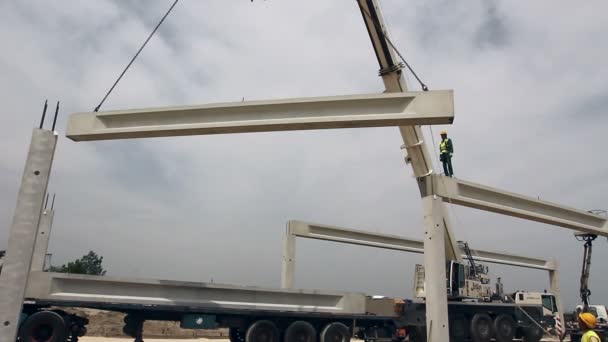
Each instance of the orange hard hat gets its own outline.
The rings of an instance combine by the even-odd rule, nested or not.
[[[583,313],[579,314],[578,319],[584,324],[588,327],[588,328],[593,329],[595,328],[597,324],[597,319],[592,313],[586,312]]]

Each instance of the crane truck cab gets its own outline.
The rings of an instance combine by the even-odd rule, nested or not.
[[[519,305],[523,304],[542,305],[543,311],[543,316],[551,316],[553,317],[558,314],[557,303],[554,295],[549,293],[544,292],[544,293],[524,291],[517,291],[511,295],[514,302]]]

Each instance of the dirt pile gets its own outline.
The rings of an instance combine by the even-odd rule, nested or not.
[[[90,309],[76,308],[64,309],[63,310],[89,319],[89,323],[87,326],[87,336],[118,337],[123,337],[125,336],[122,330],[124,325],[123,319],[125,315],[121,313]],[[193,338],[224,338],[229,335],[227,329],[205,330],[181,329],[178,322],[156,321],[146,321],[144,324],[144,337],[151,338],[176,338],[180,339]]]

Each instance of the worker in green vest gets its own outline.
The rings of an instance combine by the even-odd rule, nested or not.
[[[452,177],[454,173],[451,160],[453,155],[453,145],[451,139],[447,138],[447,133],[445,130],[440,133],[442,139],[440,145],[440,159],[443,165],[444,174],[447,176]]]
[[[578,315],[578,321],[579,327],[583,334],[580,342],[602,342],[598,335],[593,329],[597,327],[597,320],[593,313],[585,312]]]

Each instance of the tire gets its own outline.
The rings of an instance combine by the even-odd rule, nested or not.
[[[466,336],[466,330],[468,326],[467,322],[465,318],[456,318],[449,322],[450,340],[451,341],[455,342],[459,342],[464,341],[464,340]]]
[[[350,330],[347,326],[342,323],[337,322],[333,322],[325,326],[322,330],[320,334],[320,342],[349,342],[351,338]]]
[[[232,327],[230,328],[229,329],[229,338],[230,342],[245,342],[245,338],[242,330],[238,328],[234,328]]]
[[[538,342],[542,339],[544,332],[541,328],[535,325],[525,328],[524,331],[523,341],[528,342]]]
[[[494,330],[495,334],[495,338],[497,342],[511,342],[515,336],[516,332],[516,323],[512,317],[507,315],[500,315],[495,318],[493,325]]]
[[[284,338],[284,342],[317,342],[317,333],[315,328],[309,323],[305,321],[296,321],[291,323],[285,331]]]
[[[490,342],[493,334],[493,324],[492,320],[488,314],[482,313],[477,313],[472,317],[470,328],[470,332],[471,338],[473,342]]]
[[[59,314],[51,311],[40,311],[28,317],[22,325],[19,331],[19,338],[21,341],[34,342],[62,342],[66,341],[67,335],[67,330],[65,322]]]
[[[247,330],[245,338],[245,342],[279,342],[279,338],[280,334],[276,326],[273,322],[266,320],[260,320],[252,324]]]

